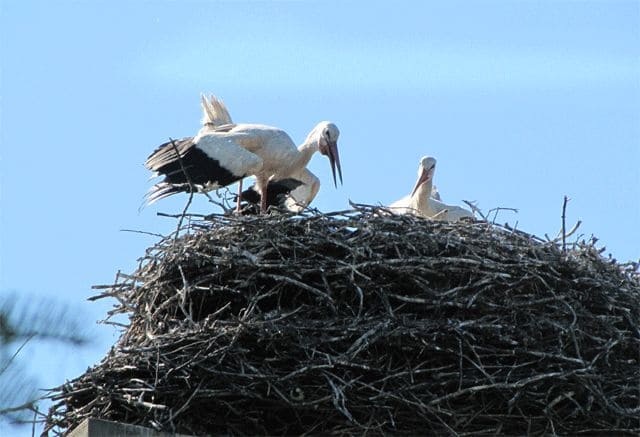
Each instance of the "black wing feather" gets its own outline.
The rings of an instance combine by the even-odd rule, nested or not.
[[[304,183],[294,178],[285,178],[285,179],[274,181],[270,181],[267,186],[267,206],[274,206],[282,208],[289,193]],[[242,201],[255,205],[260,205],[261,200],[261,196],[254,184],[246,190],[241,193]]]

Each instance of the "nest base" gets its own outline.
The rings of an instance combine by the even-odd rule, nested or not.
[[[63,433],[91,417],[147,426],[158,431],[203,435],[375,434],[472,435],[636,435],[640,430],[639,356],[640,334],[640,289],[637,271],[601,257],[593,245],[576,243],[569,251],[524,233],[481,222],[443,223],[369,210],[297,217],[222,217],[211,222],[191,224],[188,235],[166,238],[148,250],[135,274],[122,275],[99,296],[118,299],[112,314],[128,314],[130,323],[117,345],[102,362],[52,393],[54,404],[49,413],[47,430]]]

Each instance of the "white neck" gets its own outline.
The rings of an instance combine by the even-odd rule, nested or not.
[[[306,167],[315,152],[319,151],[318,142],[316,138],[310,134],[307,138],[303,144],[298,147],[299,154],[293,166],[293,167],[301,169]]]
[[[430,178],[429,180],[421,184],[413,195],[411,200],[414,208],[420,211],[425,211],[429,216],[433,211],[430,202],[431,195],[433,182],[433,178]]]

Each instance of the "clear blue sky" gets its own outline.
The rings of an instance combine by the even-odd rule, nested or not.
[[[154,238],[119,231],[124,228],[164,233],[174,228],[174,221],[156,216],[156,211],[180,212],[187,197],[179,195],[138,212],[149,176],[142,164],[154,147],[168,138],[192,135],[200,128],[199,93],[214,93],[225,100],[235,121],[270,124],[286,129],[298,144],[319,120],[333,120],[339,127],[344,186],[336,190],[329,181],[330,167],[325,157],[315,156],[310,167],[324,182],[313,205],[323,210],[346,209],[348,201],[388,204],[411,191],[420,156],[429,154],[439,158],[435,180],[445,201],[459,205],[462,199],[475,200],[484,210],[499,206],[519,208],[519,215],[505,213],[500,218],[538,235],[558,232],[563,194],[569,195],[568,221],[583,220],[582,233],[595,234],[617,259],[628,260],[640,257],[640,14],[638,1],[427,1],[423,2],[269,1],[50,1],[0,0],[0,290],[60,297],[91,323],[103,317],[112,302],[88,303],[92,284],[111,283],[119,269],[129,273]],[[27,353],[34,358],[33,371],[42,373],[42,384],[50,387],[78,374],[101,358],[115,339],[106,327],[97,329],[95,346],[73,357],[69,351],[53,353],[34,344]],[[210,212],[210,204],[200,200],[191,207],[193,212]]]

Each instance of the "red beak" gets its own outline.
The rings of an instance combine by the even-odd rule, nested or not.
[[[419,187],[421,185],[427,182],[432,179],[434,167],[432,167],[427,170],[426,171],[423,167],[419,177],[412,191],[411,196],[413,196]]]
[[[336,142],[330,142],[328,145],[328,152],[327,154],[329,158],[333,177],[334,181],[334,185],[337,189],[336,170],[336,166],[341,184],[342,186],[343,182],[341,170],[341,167],[338,150]]]

